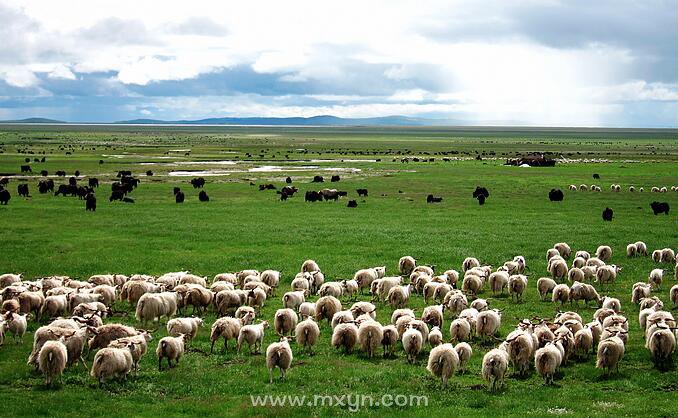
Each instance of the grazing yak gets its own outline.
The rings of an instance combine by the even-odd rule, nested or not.
[[[76,185],[72,185],[60,184],[55,194],[55,196],[59,196],[59,195],[75,197],[78,193],[78,189]]]
[[[38,184],[38,187],[39,193],[44,194],[48,192],[53,192],[54,190],[54,181],[51,179],[47,179],[45,180],[40,180]]]
[[[355,208],[357,207],[357,203],[356,200],[352,200],[348,201],[347,207],[351,208]]]
[[[199,197],[199,201],[203,202],[207,202],[209,201],[209,197],[205,191],[203,189],[201,192],[200,190],[198,197]]]
[[[477,186],[474,192],[473,193],[473,197],[477,199],[479,203],[479,205],[484,205],[485,201],[489,196],[489,192],[486,188],[478,186]]]
[[[112,202],[117,200],[122,202],[125,196],[125,195],[123,192],[119,191],[113,191],[110,197],[109,198],[109,202]]]
[[[7,205],[9,201],[11,198],[11,196],[8,190],[4,189],[0,190],[0,204],[5,205]]]
[[[201,177],[197,177],[199,178],[193,178],[190,182],[190,183],[193,187],[194,188],[202,188],[205,184],[205,179]]]
[[[600,179],[600,175],[595,173],[593,175],[593,179]]]
[[[323,199],[323,195],[316,191],[307,191],[305,194],[305,201],[308,202],[313,202],[322,201]]]
[[[338,175],[332,175],[331,178],[331,182],[339,182],[340,180],[340,176]]]
[[[32,170],[30,166],[28,165],[21,165],[20,170],[21,168],[21,173],[32,172]]]
[[[434,195],[430,194],[429,194],[426,199],[427,203],[438,203],[442,202],[443,198],[444,197],[435,197]]]
[[[98,187],[99,185],[99,180],[96,178],[90,178],[89,177],[88,182],[89,187],[94,188]]]
[[[318,193],[320,193],[325,201],[333,200],[337,202],[340,196],[340,192],[335,189],[323,189]]]
[[[324,182],[324,180],[323,176],[315,175],[312,181],[314,183],[319,183]]]
[[[175,194],[175,199],[176,203],[183,203],[185,199],[185,196],[183,192],[179,191],[179,192]]]
[[[48,171],[46,170],[41,170],[41,173],[40,171],[41,176],[45,177],[48,176]]]
[[[292,181],[291,177],[288,176],[285,181],[286,181],[287,184],[291,184],[292,182]]]
[[[564,197],[564,196],[563,192],[559,189],[551,189],[551,190],[548,195],[551,202],[552,201],[562,201]]]
[[[604,221],[612,221],[613,215],[613,211],[611,208],[607,207],[606,208],[602,213],[602,217]]]
[[[356,189],[356,193],[357,192],[359,197],[367,197],[368,195],[368,189]]]
[[[66,176],[66,172],[62,170],[59,170],[54,173],[59,177],[64,177]]]
[[[668,202],[659,202],[653,201],[650,205],[654,213],[654,215],[657,215],[663,213],[666,215],[670,214],[669,213],[670,207]]]
[[[29,188],[28,184],[19,184],[17,187],[17,192],[19,196],[24,197],[30,197],[29,194]]]
[[[86,195],[85,199],[86,205],[86,211],[96,211],[96,199],[95,194],[91,192]]]
[[[147,176],[153,176],[153,172],[151,170],[147,170],[146,173]]]

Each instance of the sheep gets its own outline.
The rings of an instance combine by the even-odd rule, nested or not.
[[[513,300],[514,295],[517,303],[522,301],[522,297],[524,292],[527,287],[528,281],[527,277],[523,275],[514,275],[509,277],[509,281],[508,285],[512,300]]]
[[[606,245],[602,245],[597,248],[596,253],[596,257],[601,260],[605,262],[609,261],[611,259],[612,255],[612,248]]]
[[[312,275],[309,273],[298,273],[292,281],[291,286],[292,291],[310,291],[311,287]]]
[[[581,357],[583,356],[592,349],[594,342],[594,337],[592,329],[586,324],[583,328],[575,332],[574,337],[574,348],[575,354]]]
[[[4,320],[3,331],[4,333],[11,332],[13,336],[13,340],[18,343],[22,341],[27,329],[27,314],[20,315],[20,314],[9,312],[3,316],[0,316],[0,319]],[[17,336],[20,339],[17,342]]]
[[[247,293],[241,290],[222,290],[215,295],[214,302],[217,313],[221,315],[229,314],[233,314],[237,308],[245,304],[247,297]]]
[[[596,274],[596,280],[602,284],[607,284],[615,282],[618,274],[623,268],[613,265],[605,265],[598,268]]]
[[[627,257],[634,257],[636,254],[637,249],[635,244],[633,243],[627,245],[626,250]]]
[[[421,332],[410,324],[402,336],[401,340],[402,340],[403,347],[407,355],[408,362],[414,363],[423,346],[424,339]]]
[[[605,339],[601,340],[598,346],[596,367],[604,370],[605,375],[609,375],[613,369],[618,372],[619,361],[620,361],[624,354],[625,348],[624,342],[617,336],[612,336]]]
[[[131,327],[119,324],[106,324],[96,328],[96,329],[92,331],[94,335],[88,342],[89,349],[90,353],[99,348],[107,347],[111,341],[121,338],[134,336],[139,334],[139,331]]]
[[[564,350],[562,346],[558,343],[550,343],[541,348],[537,349],[534,356],[535,362],[535,368],[539,374],[544,378],[544,384],[549,385],[553,384],[553,379],[557,370],[560,366],[563,360]]]
[[[653,297],[645,298],[641,299],[639,306],[639,309],[642,310],[651,307],[657,306],[657,309],[663,309],[663,303],[658,297],[654,296]]]
[[[302,318],[315,317],[316,313],[316,304],[311,302],[305,302],[300,305],[298,309],[299,315]]]
[[[602,306],[603,301],[596,290],[592,285],[584,283],[574,282],[570,290],[570,301],[574,301],[578,303],[579,300],[584,300],[586,306],[590,301],[596,302],[598,306]]]
[[[137,305],[138,301],[143,294],[150,293],[157,293],[160,289],[160,285],[159,285],[142,280],[134,280],[130,279],[130,281],[126,282],[122,287],[119,295],[121,300],[127,300],[130,305]]]
[[[60,379],[66,367],[68,355],[66,347],[63,342],[63,340],[57,341],[46,341],[39,351],[38,358],[38,368],[45,376],[45,385],[51,385],[53,380],[58,377]]]
[[[398,309],[407,306],[409,300],[409,296],[413,285],[406,285],[404,286],[395,286],[390,289],[386,299],[391,307]]]
[[[638,282],[633,285],[631,298],[631,302],[638,305],[642,299],[651,297],[651,285],[642,282]]]
[[[451,341],[455,342],[460,341],[467,341],[471,336],[471,327],[470,323],[467,319],[463,318],[456,318],[450,325],[450,329]]]
[[[599,267],[605,266],[605,262],[600,259],[596,257],[592,257],[588,259],[586,265],[589,266],[594,266],[597,268],[601,268]]]
[[[236,279],[237,279],[237,283],[241,288],[245,283],[245,281],[247,277],[252,276],[258,277],[259,275],[259,271],[254,269],[246,269],[235,273]]]
[[[349,300],[353,299],[354,300],[359,290],[359,286],[356,280],[342,280],[341,282],[342,290],[342,294],[348,297]]]
[[[674,306],[678,305],[678,285],[674,285],[670,290],[669,294],[670,298],[671,301]]]
[[[595,266],[582,266],[581,269],[584,275],[584,280],[589,280],[593,279],[597,277],[597,267]]]
[[[116,348],[121,348],[130,347],[130,351],[132,356],[134,371],[139,372],[139,361],[146,353],[148,348],[148,344],[152,339],[151,333],[143,332],[140,334],[135,336],[116,339],[109,344],[109,347]]]
[[[296,341],[303,349],[308,351],[309,354],[313,355],[313,347],[319,339],[320,334],[320,330],[317,324],[310,315],[308,318],[298,323],[295,329],[295,335]]]
[[[670,248],[665,248],[661,250],[661,257],[660,261],[664,263],[672,263],[676,262],[676,256],[674,250]]]
[[[461,312],[460,313],[458,317],[461,318],[466,319],[470,325],[471,329],[471,332],[474,333],[476,329],[477,317],[479,313],[476,309],[472,308],[469,308],[465,309]]]
[[[486,310],[478,313],[476,321],[476,334],[482,338],[489,337],[489,338],[494,337],[498,330],[501,325],[501,311],[495,309],[493,310]]]
[[[273,380],[273,369],[277,366],[280,370],[282,380],[286,377],[286,372],[291,366],[293,358],[293,354],[287,338],[282,337],[280,342],[270,344],[267,348],[266,353],[266,364],[269,371],[269,384],[272,384]]]
[[[33,313],[37,319],[38,317],[43,304],[44,304],[45,297],[41,291],[25,291],[16,296],[19,302],[20,308],[20,313]]]
[[[399,266],[399,270],[402,276],[409,276],[416,266],[416,261],[413,257],[409,256],[405,256],[400,258],[398,266]]]
[[[239,335],[241,327],[243,326],[243,321],[232,317],[221,317],[214,322],[211,328],[210,340],[211,342],[210,354],[213,353],[214,344],[220,337],[224,337],[224,350],[228,351],[228,340],[233,339],[237,339]]]
[[[343,287],[342,282],[324,282],[317,293],[320,296],[332,296],[338,298],[342,296],[343,292]]]
[[[375,300],[386,301],[388,298],[389,293],[391,289],[396,287],[401,284],[403,278],[399,277],[386,277],[375,280],[377,281],[375,296]]]
[[[400,335],[395,325],[387,325],[382,327],[382,339],[381,343],[383,347],[384,351],[384,357],[390,356],[394,355],[394,351],[398,341],[400,337]]]
[[[185,343],[186,339],[184,334],[180,334],[179,336],[175,337],[168,336],[163,338],[160,340],[156,349],[156,354],[158,358],[158,370],[162,372],[162,359],[166,357],[169,368],[172,368],[177,366],[181,357],[184,353],[185,349]],[[174,365],[172,365],[172,360],[174,360]]]
[[[274,328],[277,334],[281,337],[290,333],[294,330],[298,322],[298,317],[294,310],[287,308],[283,308],[276,311],[274,318]]]
[[[570,288],[565,284],[559,284],[553,289],[552,300],[555,303],[560,302],[561,306],[568,302],[569,300]]]
[[[434,305],[425,307],[422,313],[421,320],[427,324],[433,326],[442,327],[444,318],[443,314],[444,312],[444,305]]]
[[[162,293],[147,293],[141,296],[137,304],[135,316],[137,320],[144,323],[150,320],[159,322],[164,315],[168,320],[177,313],[177,294],[173,292],[164,292]]]
[[[662,256],[662,250],[654,250],[652,254],[652,258],[654,262],[661,262]]]
[[[548,293],[552,293],[554,288],[556,287],[556,282],[552,279],[547,277],[543,277],[537,280],[537,285],[538,291],[540,295],[540,300],[544,301],[544,299]]]
[[[443,303],[446,307],[446,310],[450,312],[454,315],[458,315],[464,308],[465,310],[468,305],[468,301],[466,297],[462,292],[456,290],[448,293],[444,298]]]
[[[566,262],[561,258],[555,257],[549,261],[548,266],[548,271],[554,279],[562,279],[568,276],[568,268]]]
[[[101,386],[107,378],[112,377],[120,377],[125,381],[127,376],[131,371],[134,365],[133,353],[136,345],[134,342],[128,342],[125,347],[120,348],[116,347],[106,347],[99,350],[95,356],[90,374],[90,376],[98,380]]]
[[[265,302],[267,298],[266,293],[263,289],[257,287],[248,291],[247,292],[247,304],[252,307],[260,309],[263,307]]]
[[[498,272],[491,273],[489,277],[489,284],[492,291],[494,295],[499,293],[503,294],[505,289],[508,284],[509,278],[509,273],[505,272],[501,272],[497,271]]]
[[[467,294],[471,294],[474,298],[481,289],[483,283],[482,279],[478,276],[471,274],[465,276],[462,282],[462,291]]]
[[[272,270],[264,270],[260,276],[260,280],[268,286],[274,289],[278,287],[280,279],[280,271]]]
[[[434,275],[434,267],[436,266],[418,265],[420,266],[416,266],[412,273],[423,273],[430,277]]]
[[[53,317],[59,315],[63,315],[67,312],[68,308],[68,304],[66,295],[54,295],[50,296],[47,296],[43,305],[40,311],[40,316],[43,317],[46,315]]]
[[[534,348],[538,347],[540,348],[551,342],[555,341],[555,335],[546,323],[542,322],[542,323],[534,327],[533,334],[537,341],[537,346]]]
[[[261,323],[254,325],[245,325],[240,329],[237,341],[237,352],[240,353],[243,342],[247,342],[250,354],[252,354],[252,348],[254,345],[254,353],[256,354],[260,353],[262,340],[263,341],[265,330],[269,325],[268,321],[262,321]]]
[[[663,273],[664,273],[662,269],[653,269],[650,273],[648,279],[648,284],[649,284],[654,288],[659,289],[661,286],[663,277]]]
[[[602,303],[602,308],[606,308],[611,309],[615,311],[615,313],[619,313],[621,310],[621,303],[618,298],[607,297],[607,296],[603,298]]]
[[[374,320],[376,317],[376,308],[374,304],[367,302],[356,302],[351,306],[350,311],[352,312],[353,316],[357,318],[359,316],[363,314],[369,314]]]
[[[480,266],[480,262],[476,258],[472,257],[468,257],[463,261],[462,266],[462,273],[464,273],[474,267],[478,267]]]
[[[74,307],[72,311],[73,316],[83,317],[88,314],[96,314],[105,317],[109,311],[109,309],[103,303],[99,302],[90,302],[88,303],[81,303]]]
[[[486,353],[482,362],[482,377],[488,382],[489,388],[493,392],[503,386],[503,382],[508,368],[509,360],[508,353],[504,350],[495,348]]]
[[[656,367],[660,369],[667,369],[671,364],[672,356],[676,346],[676,336],[666,325],[666,328],[661,328],[652,333],[648,340],[647,345],[651,352],[653,361]]]
[[[427,369],[433,376],[441,378],[443,387],[447,387],[447,382],[450,376],[454,374],[459,365],[460,360],[457,352],[452,344],[447,343],[445,344],[439,345],[431,350],[428,361]]]
[[[358,327],[353,323],[340,323],[334,328],[331,340],[331,345],[335,348],[343,347],[345,353],[350,354],[357,342],[358,338]]]
[[[385,267],[377,267],[365,269],[358,270],[354,275],[353,279],[358,283],[360,289],[369,288],[371,283],[375,280],[383,278],[385,273]]]
[[[447,283],[456,287],[456,283],[458,282],[459,278],[459,272],[455,270],[451,269],[450,270],[446,270],[443,274],[447,279]]]
[[[428,343],[432,346],[430,347],[435,347],[443,343],[443,336],[441,331],[439,327],[435,326],[434,326],[429,333],[428,338]]]
[[[305,297],[308,292],[306,291],[291,291],[293,292],[288,292],[284,294],[283,299],[283,307],[291,309],[298,309],[301,303],[305,302]]]
[[[325,318],[329,324],[332,319],[334,314],[342,310],[342,306],[340,301],[333,296],[324,296],[319,298],[315,305],[315,312],[316,310],[315,318],[318,323]]]
[[[345,323],[353,322],[354,321],[354,317],[351,311],[347,310],[346,311],[342,311],[338,312],[333,316],[331,324],[332,324],[332,329],[334,329],[338,324]]]
[[[410,278],[410,282],[414,287],[414,291],[418,293],[423,293],[423,289],[426,284],[431,281],[431,277],[423,273],[413,272]]]
[[[509,359],[514,368],[515,372],[522,376],[523,376],[528,372],[531,358],[535,350],[534,346],[536,343],[532,336],[527,331],[521,330],[516,330],[507,336],[505,343],[505,348],[509,356]]]
[[[233,284],[234,285],[238,284],[238,282],[237,275],[233,273],[221,273],[216,275],[215,275],[213,279],[213,284],[221,281]]]
[[[193,314],[197,309],[199,313],[204,313],[209,305],[211,304],[215,296],[213,292],[197,284],[189,288],[186,294],[184,302],[186,306],[190,305],[193,306]],[[266,296],[263,290],[257,289],[262,293],[264,293],[263,297],[264,301]],[[162,293],[159,295],[164,295],[167,293]]]
[[[475,309],[480,312],[481,311],[487,310],[489,306],[488,301],[485,299],[477,298],[479,299],[475,299],[471,304],[470,307]]]
[[[560,243],[556,243],[553,247],[555,249],[559,251],[560,256],[566,259],[568,259],[571,253],[571,249],[570,247],[567,243],[561,242]]]
[[[578,282],[583,282],[585,278],[585,275],[581,268],[573,267],[568,272],[568,280],[571,282],[580,281]]]
[[[546,256],[547,262],[554,257],[559,256],[560,256],[560,252],[556,249],[554,248],[552,248],[547,250],[547,258]]]
[[[391,324],[395,325],[398,319],[402,317],[408,316],[414,319],[416,315],[412,309],[402,308],[400,309],[395,309],[392,314],[391,317]]]
[[[4,288],[9,286],[15,283],[17,283],[22,281],[22,274],[17,274],[8,273],[0,275],[0,288]]]
[[[366,352],[369,358],[373,357],[375,351],[382,342],[383,336],[382,326],[377,322],[373,320],[367,320],[359,325],[358,330],[358,341],[361,351]]]
[[[180,334],[184,334],[187,342],[190,342],[196,335],[199,328],[203,326],[204,322],[201,318],[189,317],[191,318],[176,318],[172,319],[167,322],[167,331],[168,335],[175,337],[179,336]]]
[[[320,271],[320,269],[317,263],[313,260],[307,260],[302,263],[301,270],[301,272],[309,272]]]
[[[100,295],[99,301],[107,306],[112,306],[116,299],[116,287],[108,285],[98,285],[92,289],[92,293]]]

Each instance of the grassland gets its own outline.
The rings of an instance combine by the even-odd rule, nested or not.
[[[509,377],[505,389],[495,394],[486,391],[479,373],[482,355],[492,347],[475,342],[469,373],[455,376],[446,390],[425,371],[427,348],[416,365],[408,365],[401,349],[396,359],[368,359],[360,353],[345,356],[329,347],[330,329],[325,324],[315,357],[297,352],[287,380],[269,385],[263,357],[220,352],[209,357],[209,329],[202,330],[178,368],[159,373],[153,352],[143,359],[141,373],[123,385],[112,381],[100,389],[82,368],[68,369],[62,386],[54,390],[42,386],[42,377],[25,364],[31,345],[32,332],[18,345],[8,340],[0,350],[0,416],[52,416],[309,415],[351,415],[346,406],[252,407],[249,394],[330,395],[429,395],[429,406],[404,408],[364,407],[358,415],[429,416],[484,416],[568,414],[579,416],[677,416],[678,371],[654,369],[637,322],[638,309],[629,302],[632,283],[645,280],[653,267],[673,268],[653,263],[650,258],[625,258],[625,244],[643,239],[651,249],[678,245],[676,214],[653,216],[648,204],[659,199],[678,209],[678,193],[649,194],[650,186],[678,185],[678,131],[525,130],[435,129],[180,127],[5,126],[0,129],[0,174],[17,174],[25,158],[46,157],[46,163],[31,163],[35,176],[28,179],[33,197],[24,200],[16,195],[17,178],[8,184],[13,197],[8,206],[0,208],[0,270],[31,278],[59,274],[86,279],[91,274],[107,272],[160,274],[185,268],[205,276],[248,268],[281,270],[284,277],[280,296],[305,258],[314,258],[330,281],[350,277],[359,268],[386,264],[388,274],[395,275],[398,258],[409,253],[421,263],[458,269],[467,255],[496,266],[518,254],[526,256],[530,283],[524,304],[516,304],[503,296],[491,298],[491,305],[505,310],[500,335],[505,336],[522,317],[552,317],[557,306],[540,301],[534,284],[545,272],[545,253],[555,242],[566,241],[575,249],[594,251],[599,244],[609,244],[615,252],[611,262],[624,267],[619,279],[606,293],[621,299],[630,323],[630,340],[618,374],[603,379],[592,358],[566,366],[555,387],[545,387],[535,373],[525,380]],[[82,200],[37,194],[37,178],[41,169],[75,171],[100,179],[97,213],[86,213]],[[342,202],[304,203],[303,192],[320,187],[309,182],[313,174],[331,175],[336,167],[343,180],[335,185],[355,199],[355,188],[368,187],[370,195],[351,210]],[[550,168],[523,168],[503,166],[505,158],[527,151],[551,151],[573,161]],[[117,170],[132,170],[143,182],[132,194],[135,204],[109,203],[107,197]],[[228,175],[206,177],[210,203],[201,203],[185,177],[168,176],[171,171],[229,169]],[[249,183],[281,183],[290,174],[302,194],[282,203],[272,191],[260,191]],[[568,184],[600,184],[603,193],[565,192]],[[470,194],[479,183],[492,193],[485,206],[480,207]],[[611,183],[646,187],[645,193],[609,192]],[[270,320],[281,304],[278,297],[269,300],[259,316]],[[565,190],[564,202],[548,202],[547,193],[553,186]],[[178,185],[187,193],[187,203],[176,205],[171,192]],[[600,214],[607,205],[615,210],[614,222],[603,222]],[[388,323],[392,309],[379,304],[378,320]],[[436,162],[400,162],[405,155],[434,158]],[[668,304],[668,288],[677,282],[671,277],[657,294]],[[427,205],[424,197],[430,193],[445,197],[441,204]],[[573,308],[590,320],[594,307]],[[131,314],[109,320],[135,324]],[[264,166],[279,166],[281,171],[248,171]],[[425,304],[418,295],[409,304],[419,310]],[[203,164],[226,159],[237,164]],[[276,339],[269,331],[264,346]],[[131,310],[120,301],[115,310]],[[211,312],[205,317],[208,325],[215,319]],[[142,174],[153,169],[152,178]]]

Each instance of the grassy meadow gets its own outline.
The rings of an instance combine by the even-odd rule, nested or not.
[[[487,288],[479,297],[489,298],[491,307],[504,309],[500,337],[506,336],[522,318],[553,317],[559,306],[539,300],[535,281],[546,274],[546,250],[560,240],[592,253],[602,243],[613,247],[612,263],[623,267],[617,282],[601,293],[620,298],[630,325],[629,340],[619,373],[605,379],[595,365],[595,356],[564,366],[555,386],[547,387],[534,371],[524,380],[508,374],[504,390],[490,394],[479,373],[483,354],[497,344],[472,341],[474,353],[467,373],[453,376],[446,389],[426,371],[428,345],[415,365],[408,364],[400,346],[396,358],[368,358],[361,352],[345,355],[330,347],[331,328],[323,322],[315,356],[302,354],[293,343],[294,361],[286,380],[269,384],[264,355],[235,354],[233,347],[209,356],[209,327],[216,317],[212,310],[205,317],[206,324],[177,368],[159,372],[154,351],[157,340],[166,334],[163,321],[142,361],[141,372],[123,384],[113,380],[100,387],[81,366],[68,369],[57,388],[45,388],[42,376],[26,364],[37,322],[32,321],[20,345],[7,338],[0,350],[0,416],[180,416],[184,415],[279,416],[354,415],[346,406],[251,406],[250,395],[385,395],[428,395],[427,407],[362,407],[356,415],[427,416],[488,416],[565,414],[575,416],[677,416],[678,370],[655,370],[638,324],[638,308],[630,303],[631,284],[646,280],[651,268],[665,268],[665,282],[656,293],[671,310],[668,293],[675,281],[672,265],[655,263],[648,257],[626,258],[625,245],[643,239],[651,250],[678,246],[678,224],[675,214],[654,216],[648,204],[654,200],[665,201],[678,211],[678,193],[650,194],[650,187],[678,185],[678,131],[620,130],[393,128],[134,127],[126,126],[0,126],[0,176],[20,176],[19,167],[30,157],[33,175],[10,179],[11,201],[0,209],[0,272],[22,273],[27,278],[66,275],[84,280],[95,273],[154,274],[187,269],[204,277],[249,268],[281,270],[284,275],[275,298],[270,298],[257,318],[270,320],[304,259],[316,259],[328,281],[349,278],[360,268],[386,265],[388,275],[397,275],[397,259],[407,254],[440,270],[457,269],[468,255],[496,267],[518,255],[526,257],[529,284],[524,303],[516,304],[506,295],[493,296]],[[86,212],[82,200],[37,193],[39,170],[75,172],[99,179],[97,212]],[[506,159],[530,151],[549,151],[569,161],[550,168],[522,168],[503,165]],[[117,170],[131,170],[142,182],[131,195],[135,204],[107,201]],[[305,203],[304,191],[334,186],[358,201],[358,208],[346,208],[346,201]],[[261,191],[249,183],[282,186],[287,175],[301,191],[284,203],[273,190]],[[203,175],[211,202],[201,203],[188,180]],[[118,301],[114,310],[131,312],[105,320],[137,325],[132,307]],[[482,207],[471,195],[477,184],[486,187],[491,195]],[[567,191],[568,184],[601,185],[601,193]],[[379,322],[388,323],[393,309],[380,302],[377,310]],[[566,194],[563,202],[549,202],[548,190],[559,187]],[[20,198],[15,190],[18,183],[29,182],[32,198]],[[176,205],[171,190],[178,185],[186,194],[186,203]],[[572,306],[589,322],[596,307]],[[613,222],[603,222],[600,214],[607,205],[615,211]],[[409,306],[420,311],[425,305],[421,295],[413,295]],[[435,162],[400,162],[405,157],[435,158]],[[444,197],[441,204],[426,204],[428,193]],[[278,340],[269,327],[262,348]],[[358,199],[355,188],[368,188],[370,197]],[[326,184],[311,184],[312,175],[325,175]],[[609,191],[612,183],[623,186],[620,194]],[[629,185],[645,188],[645,192],[629,193]],[[442,333],[448,338],[450,319],[446,318]],[[328,183],[331,174],[340,174],[341,182]],[[45,163],[31,162],[45,155]]]

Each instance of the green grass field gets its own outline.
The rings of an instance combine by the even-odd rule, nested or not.
[[[602,243],[615,250],[611,263],[624,267],[616,283],[602,293],[620,298],[630,324],[629,342],[618,373],[606,379],[595,367],[595,356],[565,366],[555,386],[547,387],[534,371],[526,380],[508,376],[504,390],[488,393],[479,371],[483,354],[494,346],[472,341],[474,352],[468,373],[454,376],[445,390],[426,370],[428,345],[415,365],[408,364],[400,346],[395,359],[369,358],[359,352],[344,356],[330,347],[331,328],[323,322],[315,356],[303,355],[293,343],[294,361],[286,380],[269,385],[264,356],[218,352],[209,357],[209,328],[216,316],[211,310],[205,317],[206,324],[177,368],[159,373],[153,350],[158,339],[166,334],[163,323],[142,362],[142,371],[124,384],[112,380],[101,389],[82,367],[67,369],[61,386],[49,389],[26,362],[38,324],[32,320],[22,343],[14,344],[9,336],[0,350],[0,416],[78,416],[283,415],[306,416],[354,414],[347,406],[252,407],[250,395],[371,395],[428,395],[428,406],[396,407],[364,406],[358,415],[427,416],[484,416],[570,414],[576,416],[676,416],[677,368],[662,373],[654,368],[638,324],[638,308],[629,302],[632,283],[646,280],[651,268],[665,268],[665,282],[657,294],[671,310],[667,292],[675,282],[672,265],[655,263],[649,258],[626,258],[625,245],[643,239],[651,250],[678,245],[676,214],[654,216],[648,204],[654,200],[665,201],[678,211],[678,193],[653,194],[650,187],[678,185],[678,131],[619,130],[439,129],[179,127],[5,126],[0,127],[0,176],[17,175],[25,159],[46,156],[46,163],[30,163],[34,173],[28,179],[32,197],[25,200],[16,194],[16,185],[26,180],[10,179],[10,205],[0,207],[0,272],[22,272],[27,279],[58,274],[84,279],[96,273],[157,274],[186,269],[203,276],[249,268],[282,270],[283,278],[276,297],[269,299],[258,318],[271,320],[302,261],[316,259],[328,281],[349,278],[359,268],[386,265],[388,275],[397,275],[398,258],[410,254],[421,264],[435,264],[437,270],[459,269],[467,255],[496,267],[518,255],[526,257],[530,282],[524,303],[516,304],[507,296],[493,297],[488,289],[479,295],[504,312],[500,338],[512,330],[520,318],[552,317],[558,306],[539,300],[535,281],[546,274],[546,250],[559,240],[592,253]],[[37,182],[41,169],[100,178],[97,212],[85,212],[83,200],[37,193]],[[552,168],[522,168],[503,165],[506,158],[528,151],[551,151],[571,161]],[[137,203],[107,202],[117,170],[132,170],[142,181],[131,195]],[[329,186],[348,191],[359,207],[347,209],[345,197],[338,202],[304,203],[303,192]],[[210,202],[202,204],[188,181],[194,176],[169,176],[171,171],[222,170],[220,176],[205,176]],[[279,188],[290,174],[301,193],[283,203],[273,191],[260,191],[249,184],[275,183]],[[478,184],[490,189],[490,197],[482,208],[470,195]],[[568,184],[601,185],[602,193],[567,191]],[[340,183],[310,184],[313,174],[342,176]],[[378,320],[389,323],[392,310],[387,304],[378,304]],[[171,193],[175,185],[186,192],[187,202],[177,206]],[[565,192],[564,202],[549,202],[549,189],[558,187]],[[607,205],[615,210],[613,222],[603,222],[600,214]],[[572,307],[590,322],[595,307]],[[435,162],[400,162],[404,156],[435,158]],[[410,307],[422,310],[424,299],[419,294],[410,298]],[[132,315],[106,319],[138,326]],[[426,204],[428,193],[444,196],[441,204]],[[369,198],[357,198],[355,188],[369,188]],[[263,347],[277,339],[269,327]],[[622,193],[609,192],[612,183],[622,184]],[[644,193],[627,191],[629,185],[646,188]],[[118,302],[116,310],[133,311],[126,303]],[[443,331],[448,338],[450,318],[446,318]],[[258,171],[270,165],[280,171]]]

